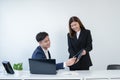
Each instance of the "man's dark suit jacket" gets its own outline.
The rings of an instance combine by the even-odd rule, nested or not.
[[[38,46],[35,50],[32,56],[32,59],[46,59],[45,53],[44,52],[40,46]],[[56,70],[60,69],[64,69],[63,64],[64,63],[59,63],[57,64],[56,65]],[[51,59],[51,56],[48,50],[49,59]]]
[[[68,44],[69,58],[73,57],[76,53],[77,55],[77,51],[78,52],[82,49],[86,50],[86,55],[82,56],[78,63],[74,64],[76,65],[70,66],[70,70],[79,70],[81,66],[82,67],[87,67],[92,66],[92,63],[89,55],[89,51],[93,50],[92,49],[92,39],[91,35],[90,30],[81,30],[78,40],[75,33],[74,37],[70,37],[70,36],[69,32],[67,36],[68,36]]]

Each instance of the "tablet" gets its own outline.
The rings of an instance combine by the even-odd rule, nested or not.
[[[76,57],[76,59],[74,65],[78,59],[79,61],[82,56],[82,53],[84,49],[81,49],[77,54],[72,57]]]
[[[82,49],[75,55],[73,56],[76,57],[78,59],[80,59],[82,57],[82,53],[84,49]]]
[[[14,74],[14,72],[9,61],[3,61],[2,63],[5,69],[8,74]]]

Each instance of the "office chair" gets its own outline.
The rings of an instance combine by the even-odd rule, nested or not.
[[[111,64],[107,66],[107,70],[120,70],[120,64]]]

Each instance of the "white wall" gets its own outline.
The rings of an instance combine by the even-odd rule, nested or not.
[[[120,0],[0,0],[0,66],[3,60],[8,60],[12,63],[17,62],[23,62],[24,66],[24,69],[28,69],[28,58],[30,58],[34,50],[38,45],[38,44],[35,39],[36,34],[41,31],[45,31],[49,33],[51,41],[51,46],[50,50],[52,57],[57,59],[57,62],[61,62],[67,60],[68,56],[67,45],[67,36],[66,36],[68,32],[68,21],[71,16],[78,16],[81,20],[87,29],[90,29],[92,33],[93,41],[93,50],[90,52],[93,64],[93,67],[90,68],[94,70],[99,69],[106,69],[107,65],[112,63],[116,64],[120,64],[120,41],[120,10],[119,11],[120,4]]]

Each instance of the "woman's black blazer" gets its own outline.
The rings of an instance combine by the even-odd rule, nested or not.
[[[69,58],[73,57],[76,53],[77,55],[77,51],[78,53],[81,49],[85,49],[86,51],[86,55],[82,56],[78,63],[74,64],[76,65],[70,66],[70,70],[80,70],[78,69],[82,66],[83,67],[87,67],[92,66],[92,63],[90,58],[89,51],[93,50],[92,49],[92,39],[90,30],[88,30],[84,29],[86,30],[81,30],[78,40],[75,34],[72,38],[71,38],[68,32],[68,36],[67,34],[68,38],[68,44]]]

